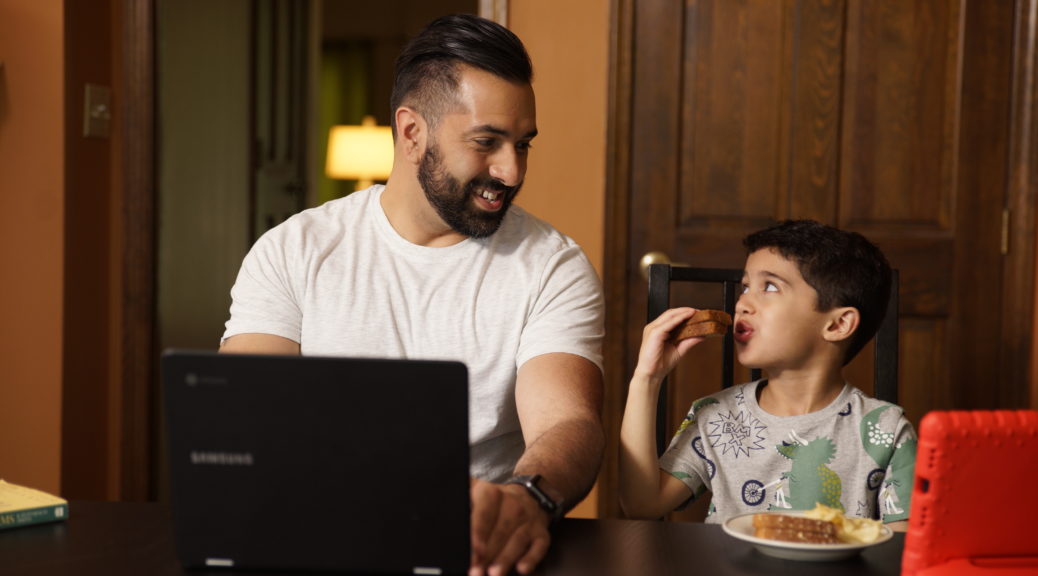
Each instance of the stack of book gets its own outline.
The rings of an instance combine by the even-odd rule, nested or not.
[[[28,525],[65,520],[68,516],[68,504],[66,500],[42,491],[13,484],[0,480],[0,530]]]

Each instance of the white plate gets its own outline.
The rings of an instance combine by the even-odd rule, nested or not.
[[[749,513],[730,518],[722,525],[723,531],[736,538],[751,543],[763,554],[774,557],[786,559],[808,561],[828,561],[844,559],[859,553],[862,549],[877,545],[887,541],[892,537],[892,530],[883,525],[881,534],[877,541],[869,544],[852,544],[848,543],[830,544],[816,544],[789,542],[753,537],[754,530],[752,520],[755,513]],[[803,516],[804,512],[764,512]]]

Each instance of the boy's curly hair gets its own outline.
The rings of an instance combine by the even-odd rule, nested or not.
[[[795,262],[805,281],[816,290],[818,296],[817,309],[821,311],[847,306],[856,308],[860,315],[859,325],[851,340],[844,359],[844,365],[850,362],[876,333],[886,313],[890,295],[892,278],[891,267],[880,249],[859,233],[841,230],[812,220],[788,220],[748,235],[743,242],[749,253],[772,247],[786,259]]]

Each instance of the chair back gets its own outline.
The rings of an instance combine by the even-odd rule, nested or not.
[[[717,284],[721,291],[722,309],[734,317],[736,303],[741,292],[743,273],[742,269],[703,268],[666,264],[653,264],[648,267],[648,323],[652,321],[672,306],[670,299],[672,282],[685,282]],[[897,270],[893,270],[890,297],[886,314],[875,337],[874,371],[875,375],[874,396],[879,399],[894,403],[898,402],[898,381],[899,279]],[[667,420],[667,383],[666,378],[661,385],[657,408],[656,437],[658,454],[662,454],[667,445],[667,431],[672,428]],[[721,389],[733,386],[735,369],[733,328],[731,326],[723,338]],[[754,368],[751,372],[751,381],[761,378],[761,371]],[[682,303],[678,305],[695,305],[692,303]]]

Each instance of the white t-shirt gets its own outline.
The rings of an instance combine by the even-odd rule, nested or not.
[[[486,239],[467,239],[450,247],[432,248],[411,244],[394,230],[380,206],[381,184],[295,215],[260,238],[246,256],[232,291],[231,315],[223,339],[242,333],[270,333],[298,342],[304,355],[461,360],[469,372],[471,474],[495,482],[509,477],[524,448],[514,397],[517,369],[529,359],[545,353],[562,352],[586,357],[601,369],[604,307],[601,283],[581,249],[571,239],[514,205],[497,232]]]

